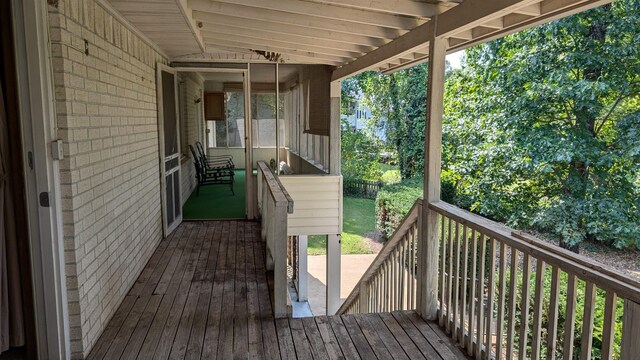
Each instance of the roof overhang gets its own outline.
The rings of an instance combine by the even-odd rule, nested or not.
[[[284,63],[336,65],[333,80],[339,80],[366,70],[376,70],[389,73],[426,61],[428,57],[429,40],[435,37],[446,38],[447,52],[453,52],[530,27],[610,2],[611,0],[390,0],[381,1],[360,0],[100,0],[113,8],[129,23],[164,52],[173,61],[204,62],[269,62],[275,60]]]

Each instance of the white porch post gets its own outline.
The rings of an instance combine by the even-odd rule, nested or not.
[[[334,235],[327,235],[327,244],[326,277],[327,281],[326,294],[326,303],[327,315],[332,315],[336,313],[341,305],[340,301],[341,273],[341,235]]]
[[[326,280],[327,278],[326,295],[326,303],[327,315],[332,315],[336,313],[340,306],[341,270],[341,234],[331,234],[327,236]],[[341,85],[341,81],[333,81],[330,88],[331,106],[329,149],[329,169],[331,174],[336,175],[341,175],[341,134],[340,115]],[[342,186],[339,190],[342,191]],[[339,197],[342,198],[342,193]]]
[[[298,235],[298,246],[297,250],[298,252],[297,256],[298,262],[298,301],[308,301],[308,256],[307,252],[308,248],[308,235]]]
[[[429,210],[429,203],[440,200],[441,147],[442,139],[442,123],[446,48],[446,39],[437,36],[438,17],[435,17],[432,21],[434,27],[433,36],[430,40],[429,53],[426,124],[425,133],[424,198],[422,216],[422,225],[419,229],[418,258],[418,311],[423,318],[433,320],[437,315],[438,265],[438,214]]]
[[[331,108],[330,127],[329,150],[329,166],[330,174],[337,175],[341,175],[341,126],[340,113],[341,91],[341,81],[332,81],[330,88],[330,98]]]

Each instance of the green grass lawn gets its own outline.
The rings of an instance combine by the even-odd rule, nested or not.
[[[373,252],[363,238],[363,235],[372,232],[376,230],[375,221],[375,201],[371,199],[367,199],[350,197],[345,197],[343,205],[344,209],[343,224],[343,230],[341,242],[342,254],[368,254]],[[308,244],[308,253],[312,255],[321,255],[326,254],[326,236],[310,236]]]

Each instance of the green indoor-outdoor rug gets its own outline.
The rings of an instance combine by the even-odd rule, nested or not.
[[[245,196],[246,179],[244,170],[236,170],[234,187],[235,195],[232,195],[229,184],[211,185],[200,186],[200,191],[197,197],[195,189],[183,207],[183,220],[203,220],[226,219],[244,219],[246,216]]]

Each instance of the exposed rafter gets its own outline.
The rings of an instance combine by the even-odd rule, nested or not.
[[[235,48],[249,50],[261,50],[281,53],[311,60],[321,64],[326,64],[337,65],[349,61],[349,58],[337,56],[313,53],[313,52],[298,50],[294,50],[286,48],[282,48],[263,43],[257,43],[251,44],[223,39],[214,39],[216,40],[205,39],[205,43],[207,46],[207,52],[211,46],[212,47],[224,46],[228,48]]]
[[[610,0],[542,0],[493,0],[489,1],[477,0],[466,0],[465,2],[437,16],[437,27],[431,22],[421,26],[393,41],[335,70],[332,79],[339,80],[343,78],[374,67],[382,67],[387,71],[392,70],[383,64],[389,63],[391,59],[405,57],[406,53],[415,50],[419,45],[424,45],[434,36],[447,39],[448,51],[457,51],[481,42],[487,41],[545,22],[573,13],[586,10],[612,1]]]
[[[319,17],[334,20],[340,20],[355,23],[398,29],[409,30],[421,24],[421,21],[416,18],[400,15],[384,13],[380,13],[368,10],[357,9],[334,5],[295,0],[203,0],[209,3],[224,3],[280,12],[282,18],[299,15]],[[199,1],[191,1],[195,5]]]
[[[199,46],[202,51],[206,50],[205,49],[204,41],[198,28],[197,22],[193,18],[192,10],[188,8],[187,0],[176,0],[176,3],[189,27]]]
[[[331,29],[318,29],[288,24],[286,25],[274,22],[253,19],[249,21],[245,18],[233,16],[194,11],[194,18],[203,23],[205,29],[216,27],[227,27],[242,28],[244,31],[267,32],[274,34],[292,35],[308,38],[308,42],[314,42],[317,40],[326,40],[338,43],[343,43],[371,47],[378,47],[385,44],[389,41],[379,38],[335,31]]]
[[[392,39],[407,32],[406,30],[402,30],[335,19],[310,15],[291,14],[285,12],[229,3],[216,2],[208,0],[189,0],[189,5],[191,9],[198,11],[245,18],[247,22],[253,20],[259,20],[272,22],[280,24],[281,26],[294,25],[311,28],[327,30],[387,39]]]
[[[258,36],[243,36],[224,33],[206,31],[202,33],[205,41],[209,43],[214,43],[219,40],[227,40],[245,44],[250,48],[260,49],[260,46],[266,45],[283,49],[307,51],[311,53],[327,55],[349,59],[350,58],[355,58],[363,54],[362,53],[350,51],[339,50],[324,48],[313,45],[293,43],[292,42],[263,39]]]
[[[455,2],[442,2],[435,4],[409,0],[305,0],[310,2],[338,5],[355,8],[388,13],[393,14],[399,14],[416,17],[425,18],[430,18],[443,12],[458,4]]]
[[[313,46],[327,49],[351,52],[358,55],[371,51],[374,47],[339,42],[323,39],[313,39],[306,37],[293,34],[284,34],[267,31],[257,31],[248,29],[241,25],[237,26],[221,26],[211,23],[204,23],[202,29],[203,35],[212,32],[220,34],[227,34],[231,36],[244,36],[268,42],[272,41],[283,42],[305,46],[313,45]]]

